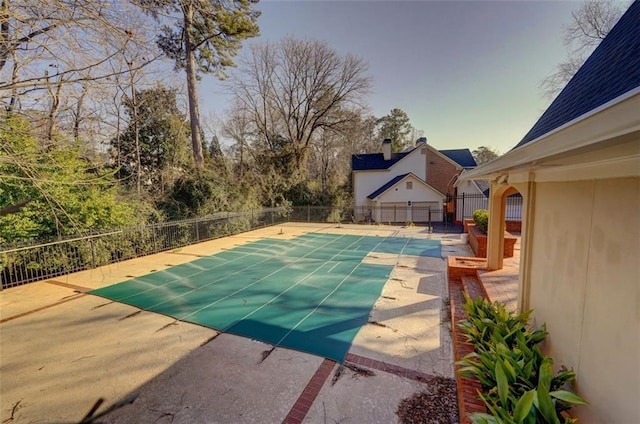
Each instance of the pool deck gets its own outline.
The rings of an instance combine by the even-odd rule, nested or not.
[[[356,337],[347,357],[347,363],[357,367],[341,369],[339,364],[323,358],[279,347],[271,351],[270,345],[184,322],[91,295],[87,291],[185,262],[264,237],[289,238],[309,232],[407,237],[438,238],[442,240],[442,255],[470,256],[470,251],[457,234],[428,234],[423,227],[398,227],[379,225],[323,225],[289,223],[238,235],[9,289],[0,292],[0,420],[13,423],[80,421],[100,397],[105,400],[99,411],[129,396],[136,397],[136,401],[105,416],[100,422],[135,423],[280,423],[319,422],[386,423],[398,421],[395,412],[400,401],[423,389],[432,376],[453,377],[450,323],[447,308],[446,259],[396,255],[376,255],[375,260],[395,267],[371,313],[370,324],[363,327]]]
[[[514,247],[514,253],[513,257],[503,258],[503,268],[495,271],[479,270],[478,275],[490,300],[494,302],[496,301],[505,304],[507,310],[516,311],[518,304],[519,269],[520,257],[520,247],[521,237],[517,234],[517,240]]]

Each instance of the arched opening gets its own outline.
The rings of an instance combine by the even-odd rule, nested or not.
[[[515,221],[519,220],[521,224],[523,217],[523,207],[524,201],[523,190],[519,190],[517,186],[504,183],[491,182],[489,205],[489,217],[487,249],[487,266],[489,270],[498,270],[503,268],[505,253],[505,231],[521,232],[521,225],[516,225]],[[512,256],[510,251],[508,256]]]

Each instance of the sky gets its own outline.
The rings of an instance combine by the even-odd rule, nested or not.
[[[261,36],[245,42],[241,55],[246,54],[251,43],[279,40],[286,36],[325,41],[341,54],[353,53],[369,63],[369,73],[373,78],[373,90],[366,99],[372,114],[378,117],[388,114],[392,108],[400,108],[407,113],[414,127],[423,131],[429,143],[438,149],[475,148],[486,145],[504,154],[515,146],[534,124],[551,101],[543,97],[539,84],[568,55],[563,42],[562,27],[571,22],[571,12],[581,5],[574,1],[391,1],[262,0],[256,7],[263,12],[259,20]],[[223,117],[230,101],[230,96],[224,93],[224,83],[211,76],[204,76],[200,84],[201,114],[205,116],[212,111],[217,117]]]

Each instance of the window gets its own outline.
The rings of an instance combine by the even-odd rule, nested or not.
[[[406,188],[407,190],[411,190],[413,186],[413,183],[411,181],[407,181],[406,184]]]

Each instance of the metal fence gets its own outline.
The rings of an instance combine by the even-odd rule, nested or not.
[[[486,197],[465,195],[456,197],[455,215],[450,209],[427,207],[398,206],[373,208],[368,207],[308,206],[266,209],[243,212],[225,212],[195,219],[128,228],[116,231],[21,247],[3,248],[0,252],[0,289],[67,274],[156,253],[284,222],[385,224],[390,225],[420,225],[428,227],[430,232],[457,233],[462,232],[461,222],[472,214],[474,210],[486,208]],[[522,197],[509,197],[507,201],[507,219],[520,220]]]
[[[290,209],[275,208],[243,212],[221,213],[201,218],[128,228],[117,231],[22,247],[0,250],[0,269],[1,289],[71,273],[94,268],[104,265],[169,250],[200,242],[206,241],[288,221]]]
[[[434,232],[462,232],[462,226],[453,222],[452,217],[445,213],[442,208],[398,206],[386,207],[357,207],[317,206],[293,206],[289,221],[296,222],[357,223],[362,224],[403,225],[407,224],[425,226]]]
[[[472,218],[473,212],[479,209],[489,209],[488,198],[482,194],[469,194],[463,193],[455,197],[448,200],[455,201],[455,207],[456,221],[463,222],[465,218]],[[505,205],[505,219],[511,221],[521,221],[522,211],[522,205],[523,199],[521,195],[517,194],[506,197]]]

